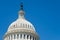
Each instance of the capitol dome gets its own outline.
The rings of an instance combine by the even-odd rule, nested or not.
[[[31,23],[24,18],[24,15],[25,13],[23,9],[23,5],[21,3],[21,7],[19,13],[18,11],[19,15],[18,19],[10,24],[7,31],[4,36],[4,40],[39,40],[39,36],[38,36],[32,23]]]
[[[9,33],[11,31],[18,30],[20,31],[25,30],[23,31],[27,30],[35,32],[35,29],[33,25],[28,21],[24,18],[20,18],[22,17],[19,18],[15,21],[12,23],[11,24],[8,29]]]
[[[30,32],[35,33],[35,29],[33,25],[31,24],[33,23],[31,23],[24,18],[24,15],[25,13],[22,7],[24,6],[21,6],[21,8],[19,12],[18,11],[19,16],[17,20],[10,24],[8,29],[7,33],[16,32]]]

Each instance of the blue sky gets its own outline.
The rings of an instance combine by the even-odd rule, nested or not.
[[[40,36],[40,40],[60,40],[60,0],[0,0],[0,40],[3,40],[3,37],[7,30],[10,24],[18,18],[18,12],[20,9],[20,2],[23,1],[25,13],[25,18],[32,23],[35,27],[36,31],[39,35]]]

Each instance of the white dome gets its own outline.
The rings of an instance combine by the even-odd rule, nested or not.
[[[17,29],[21,30],[19,29],[23,29],[35,31],[35,29],[33,25],[28,21],[24,19],[20,18],[19,18],[9,26],[8,31],[12,31]]]
[[[33,25],[28,21],[24,18],[24,12],[25,11],[21,10],[19,12],[19,18],[15,21],[12,23],[11,24],[9,27],[7,32],[10,32],[18,30],[19,31],[23,31],[21,30],[27,31],[25,30],[35,32],[35,29]]]

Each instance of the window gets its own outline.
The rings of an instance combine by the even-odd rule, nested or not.
[[[26,27],[27,29],[27,25],[26,23]]]
[[[12,26],[15,27],[15,25]]]
[[[28,27],[29,29],[29,24]]]
[[[31,29],[31,26],[30,27]]]
[[[24,28],[24,23],[23,26]]]
[[[22,28],[22,23],[20,25]]]

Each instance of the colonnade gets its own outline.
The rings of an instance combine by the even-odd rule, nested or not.
[[[11,34],[7,36],[8,37],[4,39],[6,40],[36,40],[36,39],[33,35],[23,34]]]

